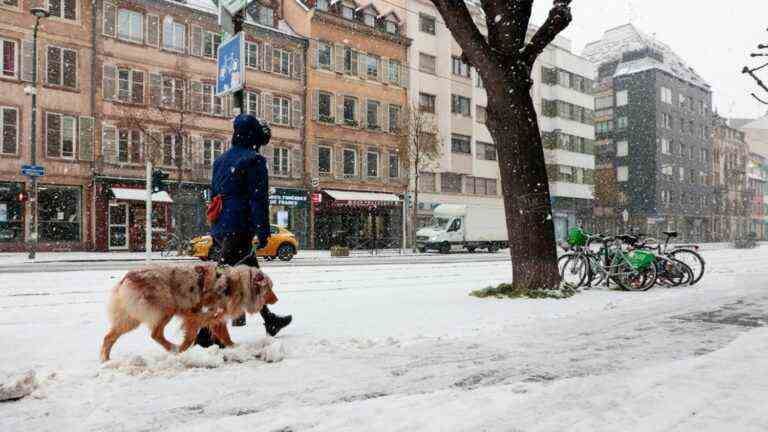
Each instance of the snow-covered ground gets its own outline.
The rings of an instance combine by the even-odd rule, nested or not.
[[[83,271],[79,272],[0,274],[0,377],[36,371],[37,389],[21,401],[0,403],[0,431],[207,431],[216,430],[281,431],[753,431],[768,431],[768,284],[768,249],[706,251],[708,273],[699,286],[637,293],[591,290],[567,300],[482,300],[467,296],[470,290],[508,280],[511,272],[508,262],[420,263],[417,257],[408,265],[299,266],[266,268],[274,280],[280,300],[274,311],[294,314],[295,320],[276,340],[266,339],[259,317],[251,317],[247,327],[233,329],[233,339],[241,345],[234,350],[196,349],[181,355],[165,354],[142,328],[119,339],[108,365],[98,363],[98,348],[107,326],[104,304],[108,291],[123,271]],[[168,329],[171,339],[180,339],[174,323]]]

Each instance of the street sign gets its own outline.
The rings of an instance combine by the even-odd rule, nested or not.
[[[36,165],[22,165],[21,174],[31,177],[40,177],[45,175],[45,171],[44,167]]]
[[[322,203],[322,194],[320,193],[313,193],[312,196],[312,203],[314,204],[318,204]]]
[[[222,7],[232,14],[235,14],[247,6],[247,0],[219,0]]]
[[[243,89],[245,82],[245,65],[244,61],[245,53],[245,43],[244,34],[240,32],[230,39],[220,45],[218,49],[217,77],[216,96],[222,96]]]
[[[313,188],[317,188],[320,184],[320,179],[316,177],[313,177],[311,180],[311,185]]]

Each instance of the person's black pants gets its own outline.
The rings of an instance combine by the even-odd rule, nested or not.
[[[231,233],[224,236],[220,241],[221,248],[220,259],[221,264],[233,266],[239,263],[259,268],[258,260],[255,253],[251,253],[253,247],[252,244],[253,235],[249,233]],[[260,312],[263,319],[267,320],[271,313],[265,304]],[[234,321],[241,321],[243,326],[245,322],[245,314]]]

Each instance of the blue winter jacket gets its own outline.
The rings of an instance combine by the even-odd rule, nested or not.
[[[211,189],[212,196],[222,195],[223,201],[223,211],[212,227],[211,234],[220,242],[227,234],[238,233],[245,233],[258,236],[260,240],[266,241],[270,235],[269,222],[269,193],[267,160],[250,146],[233,138],[233,146],[214,161]]]

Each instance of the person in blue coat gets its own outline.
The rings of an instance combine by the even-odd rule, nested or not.
[[[260,147],[268,144],[271,138],[271,129],[266,122],[248,114],[239,114],[234,121],[234,129],[231,148],[214,161],[211,188],[211,197],[220,196],[223,202],[222,211],[213,224],[211,234],[221,250],[220,262],[225,265],[246,264],[258,267],[255,254],[251,253],[253,236],[259,237],[258,249],[266,246],[270,235],[269,212],[269,193],[267,160],[258,152]],[[266,305],[260,310],[267,333],[272,337],[292,321],[292,315],[280,316],[272,313]],[[209,347],[213,342],[207,329],[203,329],[198,336],[198,344]],[[245,325],[245,316],[234,321],[232,325]]]

